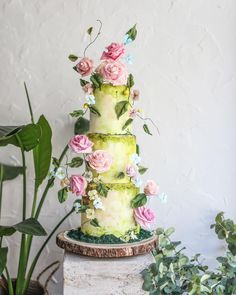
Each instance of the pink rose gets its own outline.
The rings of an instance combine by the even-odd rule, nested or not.
[[[85,190],[86,190],[87,185],[87,181],[86,180],[83,176],[79,175],[72,175],[70,179],[70,188],[72,192],[73,194],[74,192],[77,196],[81,196],[86,194]]]
[[[125,48],[124,44],[115,43],[113,42],[107,47],[106,48],[107,50],[103,52],[102,57],[101,55],[101,60],[111,59],[114,60],[118,59],[123,53],[124,55],[125,49]]]
[[[134,178],[136,178],[138,174],[138,171],[137,166],[130,164],[128,165],[127,165],[126,169],[126,173],[129,177]]]
[[[82,75],[82,77],[87,76],[91,74],[93,70],[93,61],[90,59],[86,57],[85,57],[81,59],[79,63],[75,66],[76,71]]]
[[[133,101],[135,101],[139,100],[140,93],[139,90],[133,90],[131,93],[131,97]]]
[[[144,193],[149,196],[153,196],[158,194],[160,189],[159,190],[159,186],[152,180],[149,180],[144,188]]]
[[[87,83],[86,85],[82,87],[83,91],[88,94],[92,94],[93,92],[93,87],[91,83]]]
[[[105,172],[110,169],[112,162],[112,157],[107,151],[103,150],[96,150],[91,154],[87,155],[85,159],[88,163],[91,168],[96,170],[98,173],[102,173]]]
[[[96,70],[96,72],[100,74],[103,78],[105,82],[110,83],[113,85],[125,85],[127,82],[128,73],[126,68],[123,64],[118,61],[109,60],[105,60],[100,64]]]
[[[129,113],[129,117],[133,119],[136,117],[139,112],[139,110],[137,109],[133,108],[131,109],[130,109]]]
[[[141,207],[137,207],[139,208],[134,209],[134,217],[136,221],[141,227],[145,229],[149,229],[150,228],[150,224],[155,220],[155,213],[150,209],[143,206]]]
[[[68,146],[70,147],[72,151],[74,151],[76,153],[91,153],[92,151],[93,141],[92,143],[86,135],[75,135],[69,142]]]

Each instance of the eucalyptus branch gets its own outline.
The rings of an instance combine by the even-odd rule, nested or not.
[[[95,42],[101,33],[102,25],[102,24],[101,20],[97,20],[98,23],[99,21],[100,25],[99,30],[97,34],[93,40],[88,44],[84,50],[84,54],[83,52],[84,58],[86,56],[86,52],[89,47]]]

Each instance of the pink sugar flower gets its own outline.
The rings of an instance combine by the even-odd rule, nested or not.
[[[76,153],[91,153],[92,151],[93,141],[92,143],[86,135],[75,135],[69,142],[68,147],[69,145],[70,149]]]
[[[72,175],[70,179],[70,188],[72,192],[73,193],[74,193],[78,196],[82,196],[86,194],[87,181],[86,180],[83,176],[79,175]]]
[[[106,51],[104,51],[101,57],[101,60],[108,60],[106,59],[116,60],[122,55],[123,55],[125,51],[125,47],[124,44],[114,43],[114,42],[112,43],[106,47]]]
[[[93,70],[93,61],[90,59],[86,57],[85,57],[81,59],[79,63],[75,66],[76,71],[81,74],[82,77],[87,76],[91,74]]]
[[[137,223],[144,229],[148,229],[150,228],[150,224],[154,222],[155,218],[155,213],[150,209],[143,206],[141,207],[137,207],[139,208],[134,209],[134,217]]]
[[[148,196],[153,196],[158,194],[160,190],[158,185],[152,180],[148,180],[145,187],[144,188],[144,193]]]
[[[85,160],[86,160],[91,168],[96,170],[98,173],[102,173],[108,171],[110,168],[112,164],[112,157],[107,151],[103,150],[97,150],[92,153],[86,156]]]

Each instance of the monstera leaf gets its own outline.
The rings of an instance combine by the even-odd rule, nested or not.
[[[19,138],[22,144],[25,151],[29,151],[35,147],[39,142],[39,140],[41,136],[41,129],[40,125],[36,124],[27,124],[29,125],[21,126],[0,126],[0,146],[5,146],[9,144],[15,145],[15,146],[19,147],[20,145],[18,138]]]
[[[46,119],[43,115],[41,115],[37,124],[41,128],[42,136],[40,137],[38,145],[35,147],[33,151],[34,157],[35,175],[36,189],[41,185],[43,181],[46,177],[48,173],[51,161],[52,149],[52,145],[51,141],[52,135],[51,127]]]

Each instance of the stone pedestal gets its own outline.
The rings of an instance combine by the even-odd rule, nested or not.
[[[64,295],[139,295],[149,294],[142,290],[142,284],[143,282],[140,273],[145,267],[154,262],[154,259],[151,253],[146,253],[148,254],[133,257],[117,258],[98,258],[81,256],[65,252],[64,261]]]

